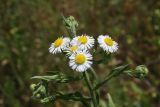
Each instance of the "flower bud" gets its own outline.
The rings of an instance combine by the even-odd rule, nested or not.
[[[36,87],[36,84],[31,84],[30,87],[31,90],[34,91]]]
[[[46,88],[43,86],[39,87],[41,88],[40,91],[41,93],[45,94],[46,92]]]
[[[71,16],[67,18],[66,23],[68,27],[72,27],[73,26],[78,27],[78,23],[77,22],[73,16]]]
[[[55,99],[53,98],[55,97],[50,96],[49,97],[45,97],[45,98],[40,100],[42,104],[43,103],[47,103]]]
[[[41,96],[38,92],[35,97],[38,98],[42,97]]]
[[[147,76],[148,72],[149,72],[146,66],[142,65],[140,65],[136,67],[134,74],[137,78],[145,78],[143,77]]]

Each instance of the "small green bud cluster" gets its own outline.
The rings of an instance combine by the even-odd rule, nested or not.
[[[55,98],[52,96],[48,96],[50,97],[46,97],[40,100],[41,103],[47,103],[53,101]]]
[[[44,98],[47,94],[47,89],[46,85],[42,82],[41,82],[37,84],[31,84],[30,87],[31,90],[33,94],[34,99],[35,98],[40,99]]]
[[[139,78],[143,78],[147,76],[148,72],[149,72],[146,66],[142,65],[140,65],[136,67],[134,75]]]
[[[73,16],[68,16],[70,17],[66,18],[63,16],[63,18],[65,25],[68,30],[70,30],[70,32],[74,34],[71,35],[75,36],[76,34],[76,30],[78,27],[78,23]]]
[[[131,76],[142,79],[147,76],[148,72],[149,72],[146,66],[144,65],[140,65],[138,66],[133,70],[129,70],[124,73],[126,73]]]
[[[31,84],[30,87],[30,88],[33,92],[36,88],[36,84]]]
[[[72,28],[73,27],[77,28],[78,27],[78,23],[73,16],[71,16],[65,19],[65,24],[68,29]]]

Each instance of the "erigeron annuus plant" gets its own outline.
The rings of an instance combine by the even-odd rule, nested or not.
[[[88,107],[103,107],[100,103],[100,95],[99,97],[100,87],[101,87],[105,84],[111,79],[118,76],[123,73],[124,73],[137,78],[143,78],[147,75],[148,71],[148,69],[143,65],[138,66],[134,69],[130,69],[128,64],[117,67],[112,69],[108,75],[103,79],[98,78],[97,72],[94,70],[93,65],[94,64],[100,63],[104,63],[110,54],[117,52],[118,48],[118,43],[112,39],[109,35],[101,35],[96,38],[96,39],[86,34],[82,34],[77,36],[76,31],[78,24],[74,17],[70,16],[71,17],[65,18],[63,17],[65,25],[69,32],[70,32],[69,37],[60,37],[55,40],[51,45],[49,49],[49,52],[53,54],[59,54],[64,53],[66,54],[65,58],[67,58],[69,67],[74,70],[70,72],[75,72],[79,73],[79,76],[75,77],[75,76],[68,75],[58,72],[53,72],[49,74],[51,75],[41,76],[35,76],[31,78],[33,79],[37,79],[41,80],[39,82],[35,84],[31,84],[31,88],[33,92],[33,98],[38,100],[43,103],[54,102],[59,99],[63,100],[72,101],[78,101],[82,102],[83,106]],[[86,85],[88,88],[89,95],[87,96],[80,92],[73,92],[65,93],[61,90],[57,90],[57,92],[53,93],[52,94],[49,90],[49,83],[69,83],[75,81],[84,81]],[[98,61],[94,58],[97,53],[97,46],[101,48],[103,52],[99,53],[103,55],[103,56],[102,60],[98,60]],[[115,105],[112,100],[111,96],[108,93],[108,107],[115,107]],[[96,46],[94,45],[97,44]]]

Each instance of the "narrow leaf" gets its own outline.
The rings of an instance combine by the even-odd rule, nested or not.
[[[35,76],[30,79],[39,79],[49,81],[57,79],[58,75],[54,75],[50,76]]]
[[[108,98],[108,107],[116,107],[110,94],[109,93],[107,94]]]
[[[61,73],[57,73],[57,75],[55,72],[55,75],[47,76],[35,76],[30,79],[38,79],[48,81],[48,82],[53,81],[55,83],[68,83],[69,82],[81,80],[83,78],[80,76],[74,77],[65,75]]]
[[[111,71],[109,75],[113,75],[113,77],[115,77],[119,75],[128,68],[128,64],[124,65],[123,65],[115,68]]]

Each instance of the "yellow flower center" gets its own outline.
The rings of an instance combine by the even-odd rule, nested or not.
[[[79,54],[75,56],[75,62],[78,64],[83,64],[86,60],[86,59],[85,55],[81,54]]]
[[[54,44],[55,48],[60,47],[58,46],[62,45],[63,41],[63,38],[58,38],[58,39],[54,41]]]
[[[79,48],[76,46],[71,46],[71,51],[74,52]]]
[[[114,43],[112,39],[110,38],[105,38],[104,41],[106,44],[106,45],[111,46],[113,46],[113,42]]]
[[[86,44],[88,40],[88,38],[87,37],[82,35],[82,36],[79,37],[78,41],[82,44]]]

